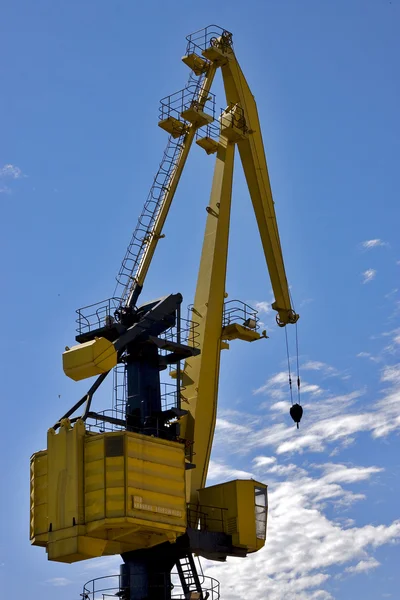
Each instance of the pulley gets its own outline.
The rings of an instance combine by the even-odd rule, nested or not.
[[[299,429],[299,424],[301,420],[303,413],[303,409],[301,405],[297,403],[291,406],[290,411],[290,415],[295,423],[297,424],[297,429]]]

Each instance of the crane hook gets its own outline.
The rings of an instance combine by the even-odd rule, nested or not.
[[[297,403],[291,406],[290,411],[290,415],[295,423],[297,424],[297,429],[299,429],[299,424],[301,420],[303,413],[303,409],[301,405]]]

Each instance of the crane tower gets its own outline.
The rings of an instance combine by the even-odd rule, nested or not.
[[[228,300],[225,288],[234,156],[238,148],[258,226],[275,299],[273,305],[278,326],[297,323],[298,317],[292,306],[288,288],[256,104],[234,53],[231,33],[213,25],[189,35],[183,61],[191,71],[185,88],[161,100],[159,126],[169,134],[166,150],[120,268],[113,298],[78,310],[76,344],[63,352],[64,374],[76,381],[95,378],[87,393],[48,430],[46,449],[35,453],[31,459],[30,537],[32,544],[44,547],[49,560],[69,563],[110,555],[122,555],[120,575],[86,583],[81,597],[86,600],[116,596],[124,600],[219,599],[219,584],[197,570],[194,555],[222,562],[229,556],[244,557],[264,547],[267,521],[267,485],[253,480],[238,480],[207,487],[206,482],[216,420],[220,355],[236,339],[252,343],[266,338],[266,331],[260,331],[257,311],[241,301]],[[195,297],[186,318],[182,317],[182,294],[170,292],[156,299],[139,302],[147,274],[184,167],[193,142],[216,159]],[[114,380],[113,408],[94,412],[93,396],[110,372]],[[221,70],[226,99],[226,107],[217,116],[212,86],[217,70]]]

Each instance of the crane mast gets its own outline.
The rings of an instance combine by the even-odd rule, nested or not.
[[[266,331],[260,332],[257,311],[242,302],[229,299],[225,290],[234,163],[237,146],[256,218],[275,299],[272,305],[279,327],[296,323],[299,317],[293,309],[287,281],[256,103],[236,58],[232,43],[232,34],[214,24],[188,36],[184,62],[191,70],[186,88],[161,100],[159,126],[170,134],[167,147],[118,274],[113,298],[78,310],[76,345],[63,352],[64,373],[77,381],[97,376],[90,389],[48,431],[47,449],[35,453],[31,460],[31,543],[45,548],[50,561],[72,562],[119,553],[123,561],[114,593],[124,600],[168,600],[177,597],[173,588],[179,585],[186,600],[218,600],[220,586],[197,571],[193,554],[222,562],[229,556],[243,557],[264,547],[267,517],[267,485],[253,480],[237,480],[209,487],[206,482],[216,420],[221,352],[235,339],[252,342],[266,338]],[[175,293],[139,304],[140,295],[193,142],[216,158],[195,296],[188,321],[181,317],[182,295]],[[114,399],[113,409],[97,412],[91,410],[94,394],[112,369],[116,378],[122,377],[122,397]],[[216,119],[212,82],[220,68],[226,97],[226,107]],[[85,586],[82,596],[85,600],[95,600],[102,591],[94,581]],[[166,384],[160,374],[168,369],[174,384]],[[173,392],[163,392],[166,385],[173,385]]]

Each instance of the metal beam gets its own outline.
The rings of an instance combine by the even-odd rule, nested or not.
[[[235,145],[221,137],[217,154],[207,220],[193,311],[193,320],[199,323],[196,331],[199,335],[195,340],[200,343],[201,356],[189,358],[186,362],[182,382],[185,387],[184,394],[189,414],[182,418],[181,436],[189,440],[194,440],[194,447],[196,468],[187,472],[187,484],[188,502],[197,503],[197,490],[205,485],[216,419],[221,340],[229,232],[233,172]]]
[[[228,61],[221,67],[228,106],[238,104],[243,111],[247,130],[247,134],[241,139],[237,143],[257,222],[275,298],[272,306],[278,313],[278,324],[283,325],[296,322],[299,316],[294,313],[290,298],[275,212],[260,124],[255,100],[233,52]]]
[[[160,209],[153,228],[149,234],[146,247],[136,272],[135,281],[127,301],[128,306],[134,304],[137,298],[137,292],[136,288],[142,288],[156,248],[159,240],[173,199],[184,167],[198,127],[196,124],[191,124],[188,131],[183,140],[182,147],[176,166],[172,172],[162,200]],[[199,108],[203,108],[208,98],[209,92],[218,66],[211,63],[199,92],[197,100]]]

